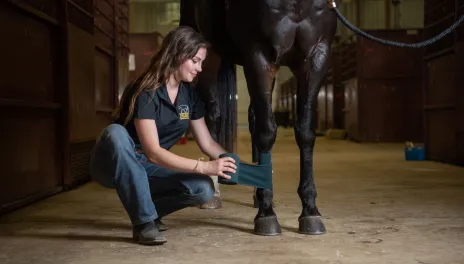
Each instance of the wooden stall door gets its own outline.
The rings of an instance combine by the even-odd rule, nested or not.
[[[457,163],[457,136],[458,126],[457,105],[458,91],[456,70],[454,67],[458,64],[454,63],[456,59],[455,54],[450,54],[434,60],[428,63],[428,88],[426,91],[426,103],[425,107],[427,140],[426,145],[429,159],[446,162]]]
[[[57,12],[58,6],[54,1],[44,1],[40,3],[32,1],[22,1],[21,5],[2,1],[0,5],[0,28],[2,43],[0,69],[1,73],[0,84],[0,121],[1,125],[0,150],[0,213],[8,211],[61,190],[62,180],[62,160],[63,152],[60,125],[63,105],[61,101],[62,67],[63,59],[62,55],[60,31]],[[41,7],[42,13],[34,7]]]

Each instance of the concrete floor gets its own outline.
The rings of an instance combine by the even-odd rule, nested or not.
[[[131,242],[131,228],[127,217],[114,191],[104,189],[92,183],[75,190],[61,194],[0,218],[0,263],[51,263],[55,264],[74,263],[90,264],[119,263],[149,264],[172,263],[238,263],[242,264],[249,263],[313,263],[398,263],[441,264],[464,263],[464,168],[429,162],[404,162],[402,144],[360,144],[344,141],[330,141],[319,137],[316,144],[315,167],[319,209],[324,217],[328,233],[320,236],[307,236],[296,233],[298,225],[297,218],[300,212],[300,202],[296,192],[299,174],[298,150],[291,130],[280,129],[273,153],[276,209],[284,233],[280,237],[262,237],[251,234],[256,209],[252,208],[252,188],[240,186],[222,186],[223,210],[204,210],[190,208],[167,217],[165,222],[172,228],[165,233],[168,241],[165,245],[156,247],[141,246]],[[250,161],[250,142],[247,132],[240,134],[239,155],[244,160]],[[186,145],[176,146],[174,151],[192,157],[198,157],[198,147],[190,142]]]

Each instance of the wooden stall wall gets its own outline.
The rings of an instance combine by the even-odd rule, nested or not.
[[[355,141],[366,142],[386,142],[423,141],[422,117],[421,106],[422,100],[421,83],[422,61],[422,52],[418,49],[413,50],[392,47],[375,42],[362,37],[355,37],[347,43],[342,43],[342,66],[343,72],[342,76],[345,86],[345,120],[349,138]],[[402,42],[418,42],[423,38],[418,30],[376,30],[367,32],[382,39],[387,39]]]
[[[69,173],[65,177],[64,185],[68,188],[89,180],[88,173],[88,157],[95,140],[95,80],[94,52],[95,46],[93,37],[94,27],[94,19],[93,0],[68,1],[67,11],[68,19],[67,31],[68,81],[69,106],[68,104],[69,118]]]
[[[318,111],[318,130],[323,131],[334,128],[337,129],[344,129],[344,115],[343,111],[345,103],[343,92],[344,89],[341,76],[341,59],[340,52],[336,46],[332,50],[330,65],[324,81],[320,89],[318,96],[317,113]]]
[[[129,67],[128,63],[129,57],[129,21],[128,17],[129,9],[129,0],[94,0],[95,20],[94,26],[95,56],[95,89],[97,118],[95,132],[97,134],[112,121],[112,114],[117,106],[120,97],[125,87],[129,81]]]
[[[0,137],[0,166],[2,170],[0,177],[0,212],[48,195],[60,191],[62,183],[63,132],[60,128],[63,122],[64,115],[59,115],[66,107],[63,97],[64,93],[62,84],[65,80],[63,76],[64,51],[61,49],[64,39],[59,13],[61,9],[57,2],[47,1],[19,1],[15,4],[1,1],[0,6],[0,30],[2,37],[2,59],[0,65],[0,122],[2,126]],[[42,12],[36,12],[35,6],[42,6]]]
[[[357,67],[358,59],[356,37],[351,36],[340,44],[337,48],[340,58],[340,77],[344,92],[344,106],[343,110],[344,114],[344,126],[349,138],[354,141],[360,141],[358,118],[358,86]]]
[[[4,213],[74,186],[89,179],[88,172],[88,157],[97,135],[98,127],[102,125],[97,114],[101,107],[96,89],[97,84],[102,82],[102,74],[95,51],[94,30],[94,2],[90,0],[23,0],[21,1],[1,1],[0,6],[0,31],[7,41],[3,42],[0,85],[0,121],[3,125],[0,137],[1,154],[0,165],[3,169],[0,188],[0,213]],[[119,44],[112,52],[120,51],[117,57],[127,62],[116,64],[116,60],[111,60],[109,74],[112,81],[105,88],[107,94],[117,95],[118,75],[127,79],[127,73],[120,74],[121,69],[127,68],[128,45]],[[111,112],[114,108],[117,97],[115,95],[106,113]],[[128,1],[108,0],[108,2],[123,4]],[[112,22],[122,24],[117,16]]]
[[[277,126],[287,127],[291,127],[295,125],[296,119],[296,99],[297,83],[295,77],[291,77],[291,78],[281,84],[277,100],[277,109],[279,110],[274,113],[276,120]]]
[[[464,142],[463,138],[464,124],[463,81],[462,73],[464,56],[463,52],[464,28],[462,24],[452,33],[446,36],[441,40],[431,45],[425,49],[424,60],[426,64],[425,75],[426,82],[424,86],[425,144],[428,159],[453,164],[464,165]],[[464,14],[464,1],[460,0],[437,1],[425,0],[425,16],[424,38],[430,38],[438,34],[454,22],[460,15]]]

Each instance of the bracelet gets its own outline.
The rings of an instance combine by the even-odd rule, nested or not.
[[[198,166],[200,161],[203,161],[205,159],[202,157],[200,157],[197,161],[196,165],[193,170],[193,172],[196,172]]]

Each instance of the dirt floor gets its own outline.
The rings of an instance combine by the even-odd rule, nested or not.
[[[0,218],[0,263],[46,263],[61,264],[68,263],[97,264],[114,263],[122,264],[167,263],[241,263],[265,264],[278,263],[331,263],[398,263],[441,264],[464,263],[464,168],[431,162],[405,162],[402,144],[359,144],[351,142],[318,138],[315,153],[315,172],[319,195],[317,201],[327,229],[327,234],[318,236],[307,236],[296,233],[301,204],[296,191],[299,179],[299,155],[292,130],[280,129],[273,153],[276,210],[283,232],[279,237],[260,237],[252,234],[253,220],[257,210],[253,208],[252,188],[240,186],[222,186],[223,209],[217,210],[205,210],[190,208],[167,217],[165,221],[171,228],[166,233],[167,243],[162,246],[150,247],[131,243],[131,226],[115,192],[90,183],[72,191],[58,195]],[[242,160],[251,161],[249,136],[246,131],[240,134],[238,153]],[[199,150],[193,142],[175,147],[174,151],[192,157],[199,157]]]

